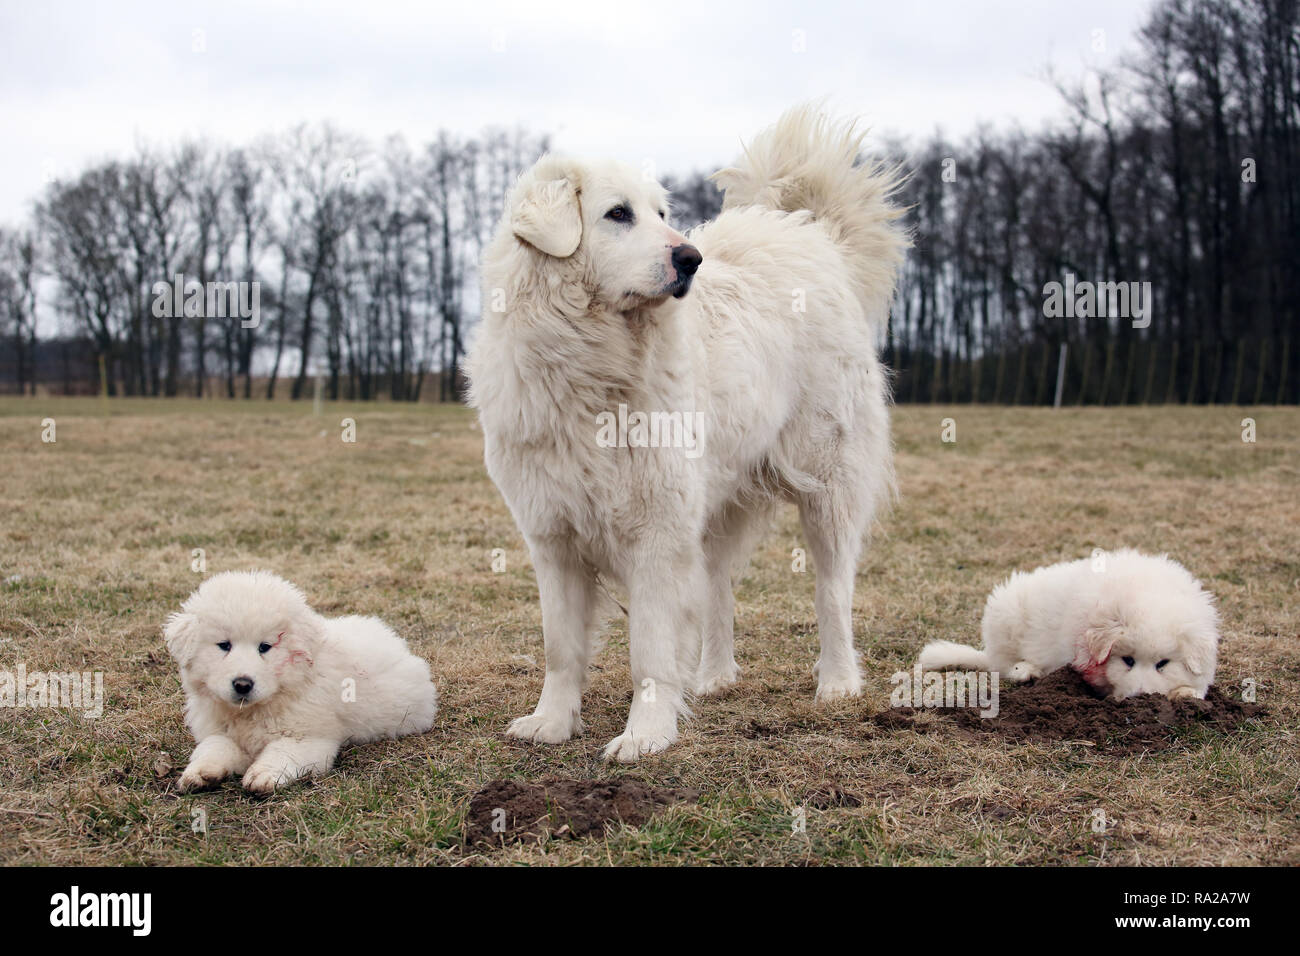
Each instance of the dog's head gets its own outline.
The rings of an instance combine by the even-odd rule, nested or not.
[[[1213,681],[1217,659],[1218,616],[1211,596],[1179,567],[1185,579],[1166,575],[1153,579],[1129,578],[1104,591],[1088,615],[1084,631],[1076,643],[1074,666],[1092,686],[1117,700],[1143,694],[1188,694],[1202,699]]]
[[[584,284],[595,302],[617,312],[627,312],[646,304],[686,296],[702,258],[698,250],[668,223],[667,193],[658,182],[626,165],[614,162],[582,163],[564,157],[546,155],[521,177],[507,201],[509,225],[514,237],[544,257],[567,261],[581,270]]]
[[[322,637],[322,619],[309,608],[300,590],[271,573],[254,571],[219,573],[202,584],[167,621],[164,632],[167,647],[180,666],[187,687],[233,709],[259,704],[305,680]]]

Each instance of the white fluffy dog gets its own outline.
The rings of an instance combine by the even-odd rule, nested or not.
[[[988,597],[982,623],[983,650],[947,641],[927,643],[918,660],[922,669],[968,668],[998,672],[1015,681],[1026,681],[1070,664],[1095,688],[1116,700],[1142,694],[1203,698],[1215,678],[1219,619],[1211,596],[1183,566],[1165,556],[1150,556],[1126,549],[1037,569],[1027,574],[1015,572]]]
[[[314,612],[296,587],[269,572],[224,572],[205,581],[166,622],[165,644],[178,663],[187,700],[184,716],[198,744],[178,784],[184,790],[217,784],[232,774],[242,774],[243,787],[265,793],[307,775],[328,771],[342,745],[425,732],[432,727],[438,700],[426,661],[410,653],[404,641],[377,618],[353,616],[327,619]]]
[[[889,198],[897,179],[859,156],[861,136],[806,107],[790,111],[752,143],[736,166],[716,175],[726,192],[722,215],[685,237],[669,225],[666,191],[640,171],[621,164],[545,156],[513,187],[501,226],[482,259],[484,317],[467,366],[485,438],[487,467],[528,543],[540,589],[546,659],[545,680],[535,712],[512,723],[510,736],[557,743],[577,734],[592,634],[602,621],[600,574],[628,589],[633,697],[626,728],[604,751],[607,758],[629,761],[672,744],[688,692],[717,693],[739,679],[733,648],[732,568],[742,565],[778,500],[797,501],[814,566],[820,645],[817,696],[824,700],[861,692],[851,627],[854,576],[863,538],[893,483],[887,380],[876,353],[906,242]]]

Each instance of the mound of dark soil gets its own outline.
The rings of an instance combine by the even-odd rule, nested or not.
[[[1172,701],[1160,695],[1145,695],[1116,702],[1100,698],[1076,671],[1065,667],[1024,685],[1001,684],[998,716],[985,719],[973,708],[934,708],[935,712],[949,719],[964,731],[991,733],[1026,742],[1089,741],[1100,751],[1120,755],[1172,748],[1192,727],[1205,726],[1228,733],[1247,719],[1267,714],[1262,705],[1247,703],[1224,696],[1217,687],[1211,687],[1205,700],[1187,699]],[[881,729],[895,730],[907,727],[925,732],[938,724],[915,724],[916,708],[892,708],[867,718]]]
[[[465,828],[466,846],[486,843],[495,846],[539,837],[544,833],[569,839],[602,834],[606,823],[620,821],[632,826],[640,826],[659,810],[674,803],[697,802],[701,791],[688,788],[658,788],[634,779],[579,780],[548,778],[538,782],[497,779],[490,782],[472,796]]]

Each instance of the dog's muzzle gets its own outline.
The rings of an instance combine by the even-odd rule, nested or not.
[[[673,298],[683,298],[690,289],[693,277],[703,260],[702,255],[696,247],[687,243],[672,248],[671,261],[676,273],[676,282],[671,286]]]

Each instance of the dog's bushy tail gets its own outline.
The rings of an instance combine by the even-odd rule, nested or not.
[[[990,670],[990,660],[985,652],[970,646],[944,640],[929,642],[921,651],[918,661],[922,671],[941,670],[947,669]]]
[[[753,205],[791,213],[806,210],[829,230],[833,239],[845,249],[860,300],[871,322],[884,324],[904,252],[910,243],[898,221],[904,212],[890,201],[904,181],[900,169],[861,158],[863,134],[853,122],[835,122],[815,103],[792,108],[748,145],[737,164],[717,172],[713,178],[724,191],[723,210]]]

